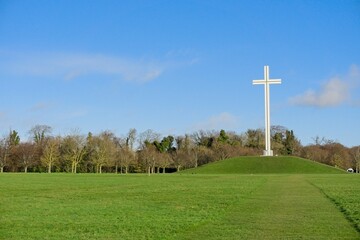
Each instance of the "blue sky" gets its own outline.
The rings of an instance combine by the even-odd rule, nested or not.
[[[264,105],[263,86],[252,86],[252,80],[263,78],[263,65],[270,65],[270,78],[282,78],[282,85],[271,85],[271,125],[281,125],[293,130],[303,144],[310,144],[316,136],[336,140],[348,146],[360,144],[360,37],[360,1],[226,1],[198,0],[168,1],[164,0],[140,1],[94,1],[0,0],[0,124],[1,134],[6,134],[10,128],[19,131],[22,138],[27,138],[27,131],[36,124],[46,124],[52,126],[55,134],[66,134],[77,128],[83,133],[111,130],[120,135],[135,127],[140,132],[150,128],[162,134],[180,135],[198,130],[224,129],[241,133],[250,128],[264,128]]]

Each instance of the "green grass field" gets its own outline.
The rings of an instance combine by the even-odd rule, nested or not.
[[[0,174],[0,239],[360,239],[359,203],[360,195],[360,176],[353,174],[326,174],[325,170],[320,174],[180,174],[139,175],[89,174]]]

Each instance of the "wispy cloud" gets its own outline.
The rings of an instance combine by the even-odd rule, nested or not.
[[[94,74],[106,75],[128,81],[139,82],[146,82],[151,81],[159,77],[167,70],[174,67],[174,61],[165,60],[161,61],[152,59],[147,59],[143,58],[137,59],[133,59],[97,54],[83,54],[61,53],[50,53],[10,54],[9,53],[4,55],[0,58],[0,67],[1,71],[13,74],[44,76],[57,76],[65,80],[72,80],[82,76]],[[193,58],[187,62],[193,63]]]
[[[212,116],[208,119],[195,125],[192,129],[199,130],[211,130],[228,129],[226,130],[237,128],[239,123],[239,119],[231,114],[227,112],[223,112],[218,115]]]
[[[7,115],[3,112],[0,112],[0,119],[4,119],[6,116]]]
[[[88,115],[88,110],[84,109],[79,109],[77,110],[76,110],[68,112],[62,114],[59,118],[63,120],[70,120],[78,118],[81,118],[87,115]]]
[[[360,70],[356,65],[352,65],[349,71],[346,75],[333,77],[324,82],[319,90],[316,91],[311,89],[302,94],[296,96],[289,99],[290,104],[297,105],[309,106],[322,107],[332,107],[340,105],[346,103],[351,103],[355,101],[352,98],[351,90],[357,87],[360,82]]]
[[[51,106],[52,105],[46,102],[40,102],[38,103],[37,103],[30,108],[31,111],[40,111],[49,109]]]

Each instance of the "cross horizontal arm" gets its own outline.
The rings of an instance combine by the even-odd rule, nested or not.
[[[281,84],[281,79],[271,79],[267,81],[265,80],[253,80],[253,85],[266,84],[266,83],[271,84]]]
[[[253,85],[261,84],[265,84],[267,82],[264,80],[253,80]]]
[[[281,79],[272,79],[268,80],[269,83],[272,84],[281,84]]]

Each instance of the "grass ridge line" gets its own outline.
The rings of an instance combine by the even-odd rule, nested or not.
[[[334,198],[329,195],[322,189],[315,184],[307,180],[308,183],[320,191],[322,195],[323,195],[335,205],[335,206],[344,216],[354,229],[360,234],[360,228],[357,224],[351,217],[348,211],[342,206],[340,202],[339,202]]]

